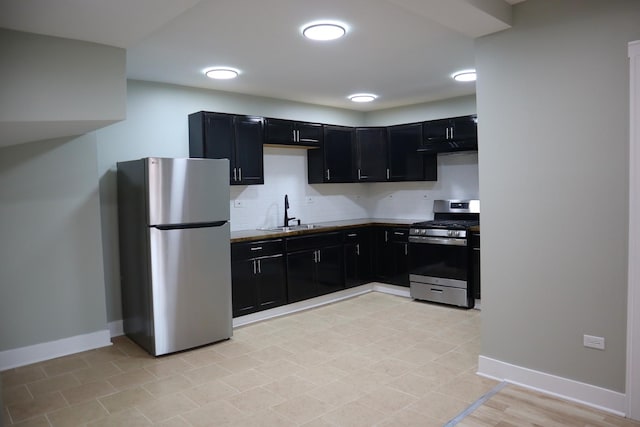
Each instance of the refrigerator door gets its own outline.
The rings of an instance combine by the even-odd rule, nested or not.
[[[230,226],[227,222],[218,227],[210,227],[162,230],[157,228],[149,228],[150,239],[152,309],[155,356],[187,349],[230,338],[232,333],[230,253]]]
[[[172,225],[202,223],[229,220],[230,215],[229,208],[230,189],[229,191],[229,159],[183,159],[161,158],[146,158],[147,175],[148,225]]]

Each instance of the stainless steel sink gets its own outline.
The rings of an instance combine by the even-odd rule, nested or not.
[[[281,226],[263,229],[263,230],[272,231],[290,232],[295,231],[310,230],[320,228],[322,228],[322,226],[314,224],[301,224],[299,225]]]

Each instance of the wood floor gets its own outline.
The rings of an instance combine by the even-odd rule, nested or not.
[[[537,392],[512,385],[508,385],[492,397],[481,406],[458,423],[456,427],[484,427],[488,426],[503,427],[527,427],[531,426],[550,427],[638,427],[640,423],[575,403],[566,401]]]

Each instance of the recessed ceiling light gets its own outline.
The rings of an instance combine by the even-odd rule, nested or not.
[[[466,70],[462,70],[454,73],[450,76],[457,81],[462,82],[467,82],[476,81],[477,74],[475,69],[470,69]]]
[[[370,102],[374,101],[377,97],[378,96],[374,94],[364,93],[356,93],[358,94],[353,94],[348,96],[348,99],[352,101],[353,102],[363,103]]]
[[[346,34],[347,29],[345,24],[334,22],[314,22],[303,25],[302,29],[302,34],[306,37],[312,40],[323,41],[328,41],[338,39]]]
[[[238,77],[239,71],[231,68],[225,67],[216,67],[212,68],[209,68],[204,71],[205,75],[210,78],[214,79],[225,80],[232,79]]]

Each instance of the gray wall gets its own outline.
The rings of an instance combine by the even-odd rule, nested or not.
[[[96,137],[93,133],[77,138],[44,141],[0,148],[0,255],[0,351],[36,344],[107,329],[98,197]]]
[[[92,43],[0,29],[0,56],[2,63],[0,70],[0,90],[2,107],[0,111],[0,147],[18,143],[83,134],[124,118],[126,113],[126,53],[124,49]]]
[[[627,42],[640,38],[640,3],[636,0],[529,0],[515,6],[513,28],[476,41],[477,93],[480,150],[479,155],[480,195],[482,202],[482,270],[483,278],[482,355],[506,362],[621,392],[625,390],[628,186],[628,73]],[[606,351],[583,348],[583,334],[606,337]]]
[[[369,112],[366,114],[364,126],[386,126],[398,124],[417,122],[442,118],[459,116],[472,114],[476,113],[476,99],[475,95],[471,95],[432,102]]]

